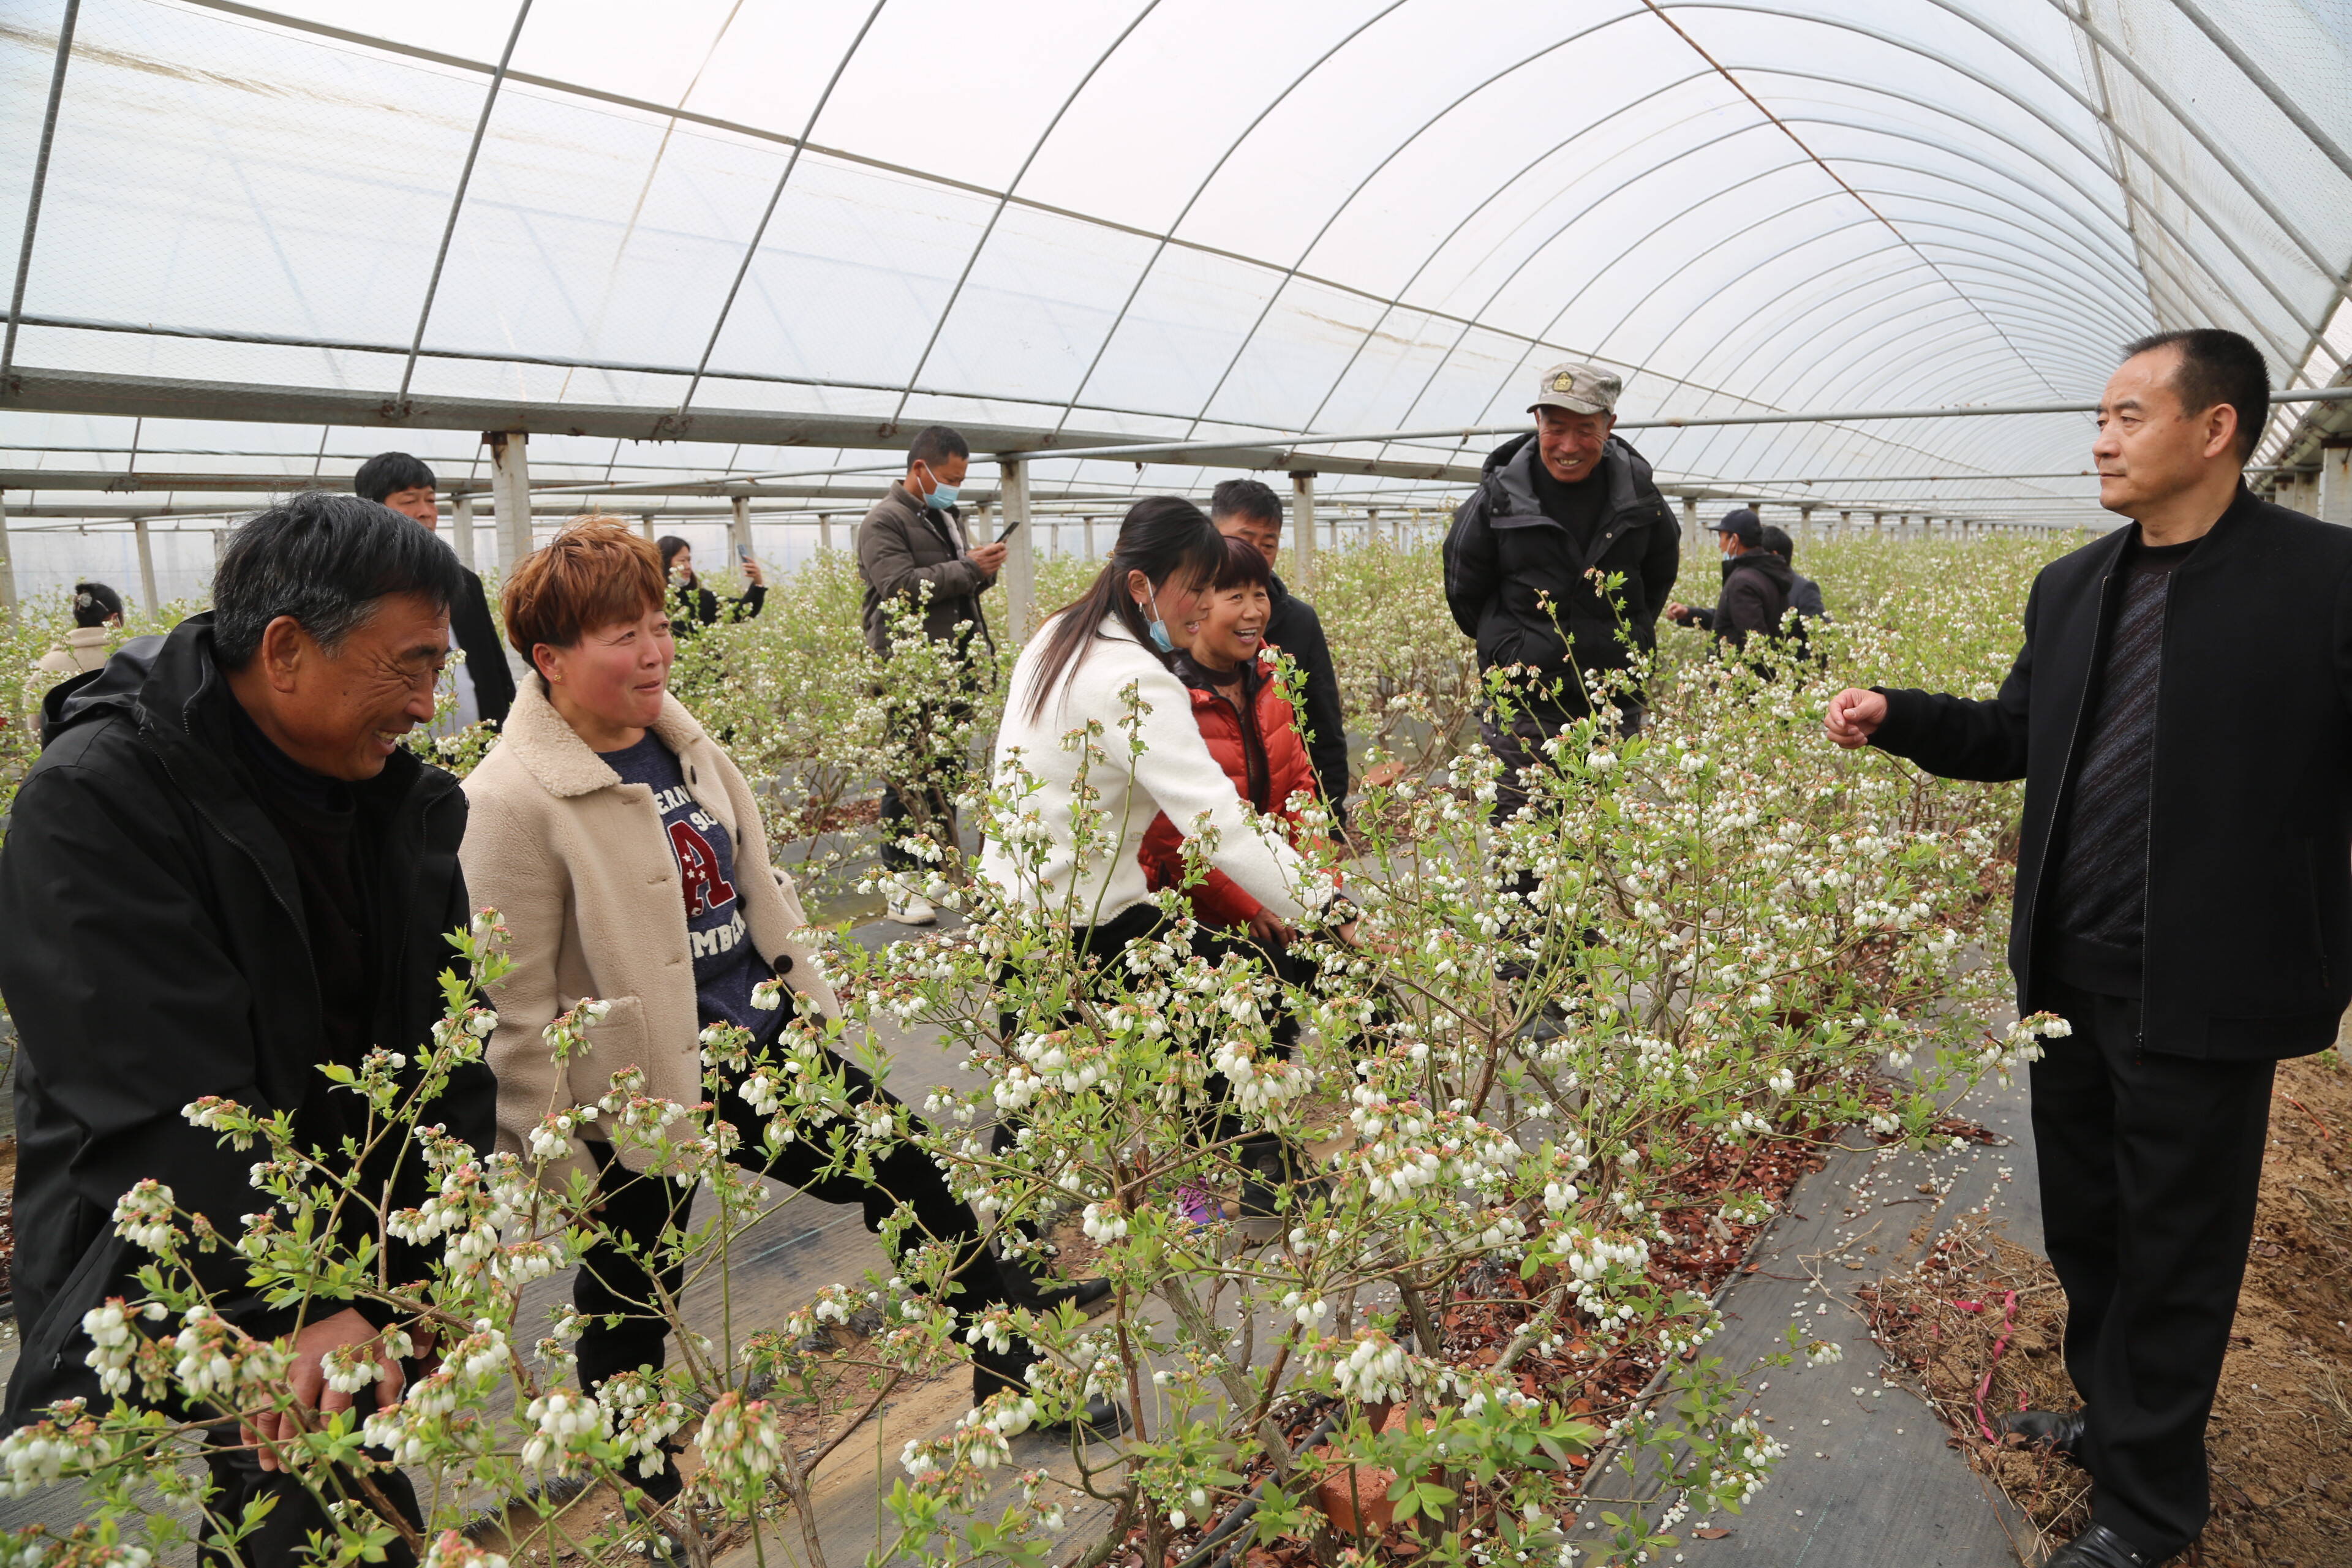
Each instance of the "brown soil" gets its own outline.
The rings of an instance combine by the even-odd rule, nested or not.
[[[2340,1568],[2352,1559],[2352,1071],[2332,1052],[2280,1066],[2254,1241],[2216,1406],[2208,1430],[2214,1518],[2186,1562],[2205,1568]],[[1864,1295],[1877,1336],[1954,1430],[1949,1443],[2008,1495],[2051,1544],[2069,1538],[2088,1521],[2088,1479],[2063,1460],[1987,1444],[1979,1431],[1974,1400],[1986,1367],[1994,1369],[1985,1415],[2024,1407],[2069,1410],[2077,1404],[2061,1358],[2064,1300],[2047,1262],[1979,1222],[1948,1234],[1919,1268]],[[2010,1290],[2017,1295],[2016,1321],[2004,1354],[1994,1356]]]

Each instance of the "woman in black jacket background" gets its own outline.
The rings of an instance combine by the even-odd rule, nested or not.
[[[674,611],[672,625],[674,636],[684,637],[718,622],[724,603],[730,623],[756,616],[764,604],[764,574],[755,559],[747,555],[741,563],[750,585],[742,596],[723,602],[713,591],[701,584],[694,571],[690,543],[681,537],[671,535],[656,540]]]

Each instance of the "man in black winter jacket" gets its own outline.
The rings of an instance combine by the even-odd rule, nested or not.
[[[1793,595],[1794,575],[1787,559],[1763,548],[1761,521],[1752,509],[1738,508],[1727,512],[1715,529],[1724,555],[1719,599],[1713,611],[1670,602],[1664,613],[1674,622],[1712,631],[1717,640],[1743,649],[1749,636],[1778,637]]]
[[[1445,592],[1455,622],[1475,643],[1480,669],[1512,668],[1510,714],[1490,711],[1481,724],[1486,742],[1505,764],[1496,815],[1506,818],[1526,803],[1520,777],[1540,756],[1540,745],[1567,723],[1593,710],[1582,671],[1624,669],[1655,644],[1655,624],[1678,573],[1679,538],[1673,518],[1642,457],[1612,433],[1621,385],[1615,374],[1593,366],[1566,363],[1544,371],[1530,407],[1538,429],[1496,448],[1486,460],[1479,487],[1457,511],[1444,544]],[[1642,715],[1638,692],[1615,699],[1626,728],[1637,728]],[[1606,594],[1588,574],[1622,576],[1622,585]]]
[[[1270,611],[1265,639],[1297,662],[1304,680],[1301,717],[1312,768],[1321,795],[1338,826],[1344,830],[1350,778],[1349,757],[1339,684],[1328,641],[1314,606],[1294,595],[1276,575],[1272,581]],[[1249,543],[1263,555],[1271,570],[1280,552],[1283,513],[1278,498],[1266,484],[1251,479],[1221,481],[1213,490],[1210,515],[1221,532]]]
[[[2072,1024],[2032,1067],[2032,1114],[2049,1254],[2067,1296],[2066,1363],[2084,1408],[2010,1416],[2011,1429],[2071,1455],[2093,1477],[2093,1527],[2048,1561],[2058,1568],[2134,1568],[2162,1562],[2195,1539],[2209,1513],[2204,1429],[2222,1363],[2256,1206],[2274,1062],[2329,1046],[2352,994],[2352,532],[2255,500],[2240,477],[2268,416],[2268,373],[2259,351],[2238,334],[2204,329],[2136,342],[2105,392],[2095,453],[2103,505],[2136,521],[2042,569],[2024,610],[2025,643],[1996,699],[1977,701],[1913,690],[1846,690],[1832,700],[1825,727],[1839,745],[1873,744],[1948,778],[2026,781],[2009,959],[2021,1011],[2050,1010]]]
[[[457,685],[457,719],[461,724],[482,721],[501,725],[512,706],[517,689],[481,579],[469,567],[457,566],[461,584],[450,605],[451,634],[466,658],[454,675]],[[437,532],[437,477],[421,459],[404,452],[384,452],[367,460],[354,475],[354,493],[412,518],[429,531]]]
[[[216,572],[214,611],[125,647],[104,667],[53,690],[46,705],[47,745],[16,796],[0,868],[0,991],[19,1031],[15,1286],[24,1345],[7,1390],[6,1420],[20,1425],[69,1396],[104,1405],[82,1317],[110,1296],[141,1297],[133,1273],[148,1255],[115,1232],[113,1205],[149,1177],[233,1242],[265,1202],[249,1182],[254,1159],[182,1114],[191,1100],[217,1094],[263,1113],[291,1110],[301,1146],[333,1148],[364,1123],[365,1101],[331,1087],[318,1064],[354,1066],[377,1045],[414,1058],[443,1010],[436,978],[453,960],[444,937],[469,915],[457,856],[467,816],[457,781],[404,749],[399,736],[432,715],[458,567],[447,550],[386,508],[352,497],[310,491],[240,528]],[[371,1343],[392,1319],[379,1303],[325,1299],[273,1307],[250,1286],[241,1257],[227,1249],[187,1254],[223,1317],[257,1336],[292,1335],[295,1401],[331,1413],[354,1398],[321,1386],[320,1353]],[[238,1548],[248,1564],[292,1563],[307,1531],[326,1522],[314,1499],[230,1424],[215,1430],[213,1513],[234,1520],[247,1501],[278,1499],[266,1524]],[[487,1067],[462,1068],[427,1115],[485,1152],[494,1139],[495,1087]],[[368,1191],[411,1207],[429,1194],[414,1142],[394,1138],[362,1168]],[[383,1256],[388,1288],[424,1278],[423,1258],[403,1243]],[[242,1413],[266,1441],[293,1435],[289,1417],[203,1408],[196,1418]],[[403,1377],[393,1370],[374,1390],[379,1404],[397,1397]]]

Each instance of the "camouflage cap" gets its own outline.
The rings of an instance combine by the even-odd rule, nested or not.
[[[1618,375],[1594,365],[1568,361],[1543,371],[1535,401],[1528,407],[1530,414],[1543,406],[1580,415],[1613,414],[1622,386]]]

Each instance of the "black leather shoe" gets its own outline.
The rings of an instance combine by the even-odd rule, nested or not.
[[[2129,1545],[2121,1536],[2105,1525],[2095,1524],[2045,1559],[2042,1568],[2155,1568],[2163,1560],[2145,1554]]]
[[[2086,1428],[2086,1412],[2081,1409],[2067,1412],[2027,1411],[2009,1414],[1999,1418],[1995,1429],[2003,1436],[2021,1437],[2022,1447],[2045,1449],[2079,1463],[2081,1444]]]

